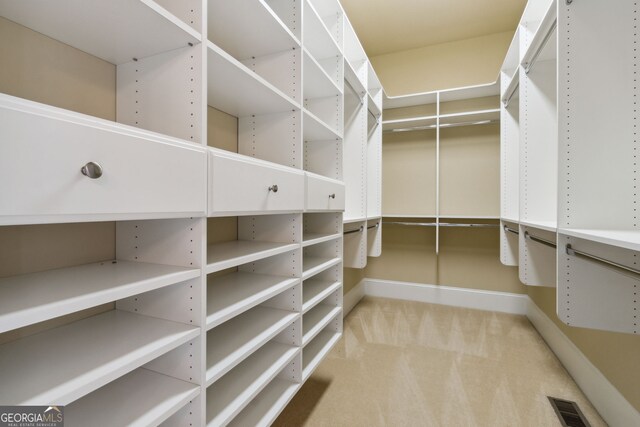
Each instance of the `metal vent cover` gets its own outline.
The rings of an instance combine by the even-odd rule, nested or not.
[[[575,402],[547,396],[563,427],[591,427],[591,426]]]

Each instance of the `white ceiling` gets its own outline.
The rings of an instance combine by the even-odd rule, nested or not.
[[[508,31],[514,32],[527,0],[340,0],[369,57],[388,53]]]

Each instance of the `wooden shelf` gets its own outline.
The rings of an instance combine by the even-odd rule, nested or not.
[[[208,38],[214,43],[236,58],[243,59],[268,55],[301,47],[300,43],[287,27],[264,1],[246,0],[235,0],[233,1],[216,1],[208,3]]]
[[[342,258],[319,257],[309,256],[303,256],[303,274],[302,279],[305,280],[327,269],[340,263]]]
[[[252,309],[214,328],[207,333],[207,369],[206,376],[207,386],[212,384],[278,334],[290,325],[299,317],[298,313],[259,306]]]
[[[292,382],[276,377],[260,392],[242,412],[235,417],[229,425],[238,427],[255,426],[265,427],[270,426],[290,401],[299,389],[300,384]]]
[[[342,135],[308,110],[304,108],[303,123],[303,135],[304,141],[329,141],[342,140]]]
[[[191,340],[200,334],[200,329],[183,324],[117,310],[112,311],[8,343],[0,346],[0,375],[3,385],[0,389],[0,401],[7,404],[26,405],[47,405],[53,402],[62,405],[66,405],[171,350]]]
[[[559,229],[558,232],[565,235],[600,243],[607,245],[628,249],[635,251],[640,251],[640,231],[622,230],[588,229]]]
[[[342,94],[342,90],[338,86],[334,80],[327,73],[324,69],[308,51],[304,48],[303,71],[304,69],[303,82],[303,94],[305,99],[320,98],[335,96]]]
[[[306,381],[311,374],[328,354],[341,337],[341,333],[327,330],[321,332],[309,343],[303,348],[303,381]]]
[[[40,322],[74,312],[164,287],[198,277],[200,273],[200,269],[195,269],[163,265],[123,261],[105,261],[103,262],[22,275],[0,279],[0,333]]]
[[[269,342],[207,389],[207,398],[206,422],[209,427],[226,425],[279,373],[299,353],[299,348],[274,342]]]
[[[117,427],[121,426],[138,427],[155,426],[159,425],[183,407],[190,401],[199,395],[201,389],[198,385],[182,381],[144,368],[140,368],[108,384],[92,393],[64,408],[65,421],[68,425],[79,426],[86,426]]]
[[[328,58],[341,56],[341,51],[339,47],[321,18],[313,7],[309,2],[304,2],[303,26],[304,36],[304,46],[316,60],[322,60]]]
[[[204,272],[207,274],[270,257],[292,251],[299,248],[299,244],[249,241],[233,241],[231,242],[209,245],[207,252],[207,266]]]
[[[340,238],[342,234],[340,233],[337,234],[333,233],[307,233],[305,232],[303,236],[303,241],[302,246],[305,247],[325,242],[334,240]]]
[[[207,291],[207,329],[213,328],[265,301],[298,284],[301,279],[287,277],[241,272],[236,272],[231,274],[211,280],[208,284]]]
[[[518,224],[526,226],[556,233],[557,229],[557,223],[554,221],[528,221],[520,220]]]
[[[214,44],[208,40],[207,45],[207,58],[208,62],[207,73],[208,88],[207,89],[208,105],[236,117],[243,117],[253,115],[263,115],[291,111],[300,109],[300,105],[287,96],[281,91]]]
[[[107,2],[99,0],[60,0],[52,2],[30,0],[12,1],[0,1],[0,16],[111,63],[117,65],[130,62],[135,58],[142,58],[198,43],[202,40],[200,34],[152,0],[111,0]]]
[[[341,313],[342,309],[340,307],[324,304],[319,304],[303,315],[303,346],[305,346],[329,324],[335,317]]]
[[[324,280],[310,279],[303,282],[303,305],[302,310],[304,314],[321,302],[327,297],[340,288],[341,282],[330,281]]]

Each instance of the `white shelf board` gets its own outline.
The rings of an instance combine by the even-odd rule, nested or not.
[[[207,369],[206,376],[207,386],[212,384],[278,334],[290,325],[299,317],[298,313],[266,307],[258,306],[214,328],[207,333]]]
[[[241,60],[268,55],[301,47],[299,41],[267,4],[264,0],[235,0],[231,1],[208,1],[208,38],[218,45],[223,47],[228,53]]]
[[[0,16],[111,63],[117,65],[129,62],[136,58],[142,58],[198,43],[202,40],[200,34],[152,0],[65,0],[49,1],[27,0],[0,0]]]
[[[316,60],[321,60],[332,57],[340,57],[342,54],[339,47],[321,18],[309,1],[304,2],[303,27],[304,34],[303,39],[304,46]]]
[[[557,232],[557,223],[554,221],[530,221],[520,220],[519,223],[521,225],[551,232]]]
[[[310,279],[303,282],[303,303],[302,312],[305,313],[307,312],[325,299],[330,295],[340,288],[342,283],[338,281],[333,281],[313,279]]]
[[[304,141],[329,141],[342,140],[343,136],[312,113],[306,109],[304,109],[303,122],[303,137]]]
[[[305,99],[322,98],[340,95],[342,92],[331,77],[326,72],[323,68],[309,52],[304,48],[303,71],[303,95]]]
[[[192,279],[200,276],[200,270],[196,269],[154,264],[123,261],[105,261],[97,263],[27,274],[0,279],[0,333],[128,297]]]
[[[440,91],[440,103],[455,101],[478,98],[493,96],[498,96],[500,92],[500,86],[498,81],[496,81],[491,83],[471,86],[448,89]]]
[[[340,263],[342,259],[338,257],[334,258],[327,257],[323,257],[303,256],[303,274],[302,279],[305,280],[319,273]]]
[[[515,224],[519,224],[521,220],[517,219],[510,218],[504,217],[499,218],[503,221],[508,222]]]
[[[328,354],[341,337],[341,333],[327,330],[321,332],[308,344],[303,348],[303,381],[306,381],[311,374]]]
[[[207,389],[206,406],[206,425],[211,427],[225,425],[231,421],[244,407],[248,405],[251,401],[299,352],[299,348],[274,342],[269,342]]]
[[[215,278],[208,283],[207,290],[207,329],[213,328],[265,301],[298,284],[301,279],[295,278],[251,273],[238,271],[222,277]]]
[[[303,235],[303,241],[302,246],[305,247],[325,242],[334,240],[338,239],[343,235],[340,233],[306,233],[306,231]]]
[[[382,217],[385,218],[406,218],[427,219],[434,218],[434,219],[438,216],[435,214],[391,214],[383,213]]]
[[[640,231],[622,230],[590,229],[559,229],[558,233],[565,235],[579,238],[608,245],[628,249],[635,251],[640,251]]]
[[[300,105],[287,96],[281,91],[214,44],[208,40],[207,45],[207,91],[208,105],[236,117],[270,114],[296,110],[300,110]]]
[[[378,220],[378,219],[382,219],[382,216],[380,215],[372,215],[367,217],[367,221]]]
[[[423,127],[426,129],[435,129],[437,124],[437,115],[431,115],[429,116],[425,116],[406,118],[400,119],[386,120],[382,121],[383,130],[408,129]]]
[[[496,121],[500,120],[500,108],[496,108],[494,109],[490,109],[448,114],[444,114],[440,115],[440,124],[441,128],[450,125],[461,123],[477,122]]]
[[[319,304],[303,315],[303,346],[305,346],[317,335],[323,330],[328,323],[341,313],[342,308],[340,307],[324,304]]]
[[[140,315],[118,310],[108,312],[11,342],[0,347],[0,376],[2,383],[0,390],[0,403],[21,405],[48,405],[52,403],[66,405],[171,350],[198,336],[201,330],[188,325]]]
[[[87,426],[116,427],[122,426],[137,427],[158,426],[200,394],[200,386],[152,371],[143,368],[139,368],[99,389],[92,393],[64,408],[64,416],[66,424],[76,426]]]
[[[554,35],[557,37],[556,22],[557,24],[557,2],[553,0],[550,4],[534,34],[528,47],[522,56],[521,64],[526,69],[534,61],[542,61],[557,58],[557,43],[555,42]]]
[[[345,217],[343,220],[343,224],[349,224],[359,222],[364,222],[368,219],[365,217],[347,218]]]
[[[439,219],[477,219],[494,220],[498,220],[501,218],[497,216],[477,215],[444,215],[442,216],[438,216]]]
[[[217,244],[209,245],[207,252],[207,266],[204,272],[207,274],[255,261],[288,252],[299,248],[299,244],[295,243],[278,243],[272,242],[242,241],[235,241]]]
[[[276,377],[260,392],[242,412],[232,420],[229,426],[242,427],[252,426],[261,427],[269,427],[299,390],[300,384],[294,383],[281,378]]]
[[[365,87],[363,83],[359,78],[356,72],[350,63],[350,62],[345,59],[344,62],[344,70],[345,82],[348,82],[351,86],[356,92],[362,101],[367,92]],[[344,90],[350,90],[347,86]]]

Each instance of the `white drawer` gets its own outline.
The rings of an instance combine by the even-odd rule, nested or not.
[[[306,211],[343,211],[345,207],[345,188],[342,182],[313,174],[306,173]]]
[[[1,97],[0,103],[0,224],[18,224],[104,220],[138,219],[205,215],[206,153],[204,148],[110,122],[23,101],[14,103],[9,97]],[[81,168],[90,161],[102,166],[102,176],[95,179],[82,175]]]
[[[219,150],[210,150],[209,179],[209,216],[234,215],[241,215],[249,213],[269,213],[302,211],[304,207],[304,173],[299,170],[233,153],[224,152]]]

